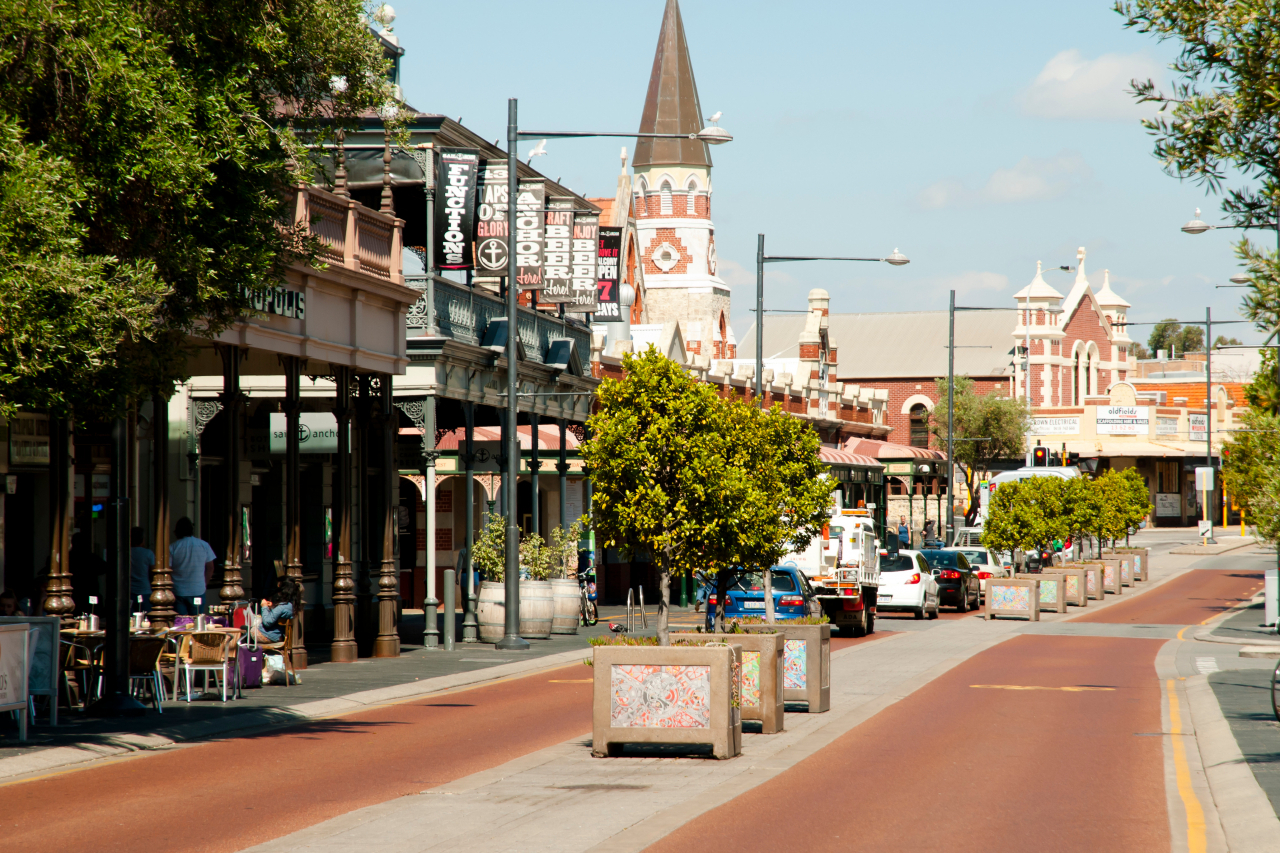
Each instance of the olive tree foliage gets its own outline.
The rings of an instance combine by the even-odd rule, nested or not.
[[[1155,140],[1154,155],[1169,175],[1199,184],[1223,197],[1221,208],[1233,226],[1265,226],[1280,217],[1280,116],[1277,111],[1280,88],[1280,7],[1261,0],[1119,0],[1114,9],[1125,18],[1125,26],[1179,45],[1179,55],[1171,67],[1176,76],[1169,91],[1161,91],[1152,80],[1132,81],[1137,100],[1161,105],[1156,116],[1142,122]],[[1267,333],[1280,327],[1280,255],[1243,237],[1235,249],[1250,274],[1251,287],[1244,301],[1246,316]]]
[[[1126,510],[1126,517],[1124,521],[1126,541],[1130,532],[1137,529],[1142,522],[1149,516],[1153,509],[1150,499],[1150,494],[1148,486],[1144,478],[1135,467],[1121,470],[1120,475],[1127,499]]]
[[[1280,543],[1280,418],[1267,411],[1251,410],[1243,416],[1244,429],[1236,431],[1222,447],[1223,458],[1222,469],[1223,487],[1241,509],[1246,520],[1255,526],[1258,536],[1267,542]]]
[[[1025,402],[1015,399],[977,392],[973,380],[967,377],[955,377],[954,392],[955,426],[954,462],[961,470],[969,497],[965,518],[965,525],[973,525],[979,511],[978,488],[982,476],[996,460],[1022,457],[1025,452],[1025,437],[1029,428],[1030,414]],[[936,383],[939,402],[930,416],[930,430],[939,446],[946,448],[948,420],[948,384],[946,379],[938,379]]]
[[[997,551],[1029,551],[1048,548],[1056,539],[1065,539],[1070,533],[1070,525],[1066,481],[1058,477],[1042,476],[1001,484],[992,491],[990,508],[983,528],[982,541],[984,546]]]
[[[86,419],[117,411],[122,402],[168,388],[184,371],[188,337],[215,334],[247,311],[252,290],[275,285],[289,262],[312,257],[311,245],[287,227],[287,188],[308,173],[301,136],[317,139],[384,103],[390,92],[380,43],[362,20],[361,0],[230,0],[213,4],[189,0],[68,0],[56,4],[0,0],[0,252],[0,409],[41,408]]]

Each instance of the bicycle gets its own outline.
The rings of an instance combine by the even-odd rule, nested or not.
[[[595,585],[584,578],[580,581],[580,625],[588,627],[598,625],[598,611],[595,599]]]

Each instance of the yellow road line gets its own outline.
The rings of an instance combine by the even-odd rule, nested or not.
[[[1176,638],[1178,640],[1183,640],[1183,634],[1188,628],[1193,626],[1185,626],[1177,633]]]
[[[1002,685],[970,685],[971,688],[988,689],[997,689],[1023,691],[1036,691],[1040,690],[1053,691],[1076,692],[1099,691],[1113,691],[1117,688],[1107,687],[1085,686],[1065,686],[1059,687],[1037,686]]]
[[[1175,770],[1178,791],[1183,803],[1186,815],[1189,853],[1203,853],[1206,849],[1206,838],[1205,821],[1203,808],[1192,787],[1189,766],[1187,762],[1185,746],[1181,738],[1177,736],[1182,734],[1180,709],[1176,693],[1174,680],[1168,679],[1167,684],[1171,730]]]

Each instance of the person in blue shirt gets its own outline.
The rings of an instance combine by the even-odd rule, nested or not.
[[[138,599],[142,598],[143,610],[149,605],[149,597],[151,593],[150,573],[156,562],[155,554],[152,550],[143,546],[144,530],[140,527],[133,527],[131,531],[130,570],[130,604],[136,607]]]
[[[297,613],[301,611],[302,599],[302,589],[298,583],[287,577],[281,579],[275,593],[269,598],[261,601],[261,622],[254,627],[256,639],[263,643],[279,643],[283,641],[286,624]]]
[[[909,549],[911,547],[910,540],[910,533],[905,516],[900,516],[900,524],[898,528],[898,535],[900,547]]]
[[[196,615],[203,609],[203,605],[196,605],[194,598],[203,596],[216,567],[216,555],[208,543],[194,535],[193,523],[188,517],[182,517],[175,526],[176,540],[170,546],[170,564],[174,586],[176,612],[180,615]]]

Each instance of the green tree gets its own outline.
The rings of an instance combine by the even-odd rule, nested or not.
[[[1065,481],[1060,477],[1038,476],[999,485],[992,493],[991,504],[983,529],[982,540],[984,546],[999,551],[1030,551],[1047,548],[1057,539],[1065,540],[1071,531]]]
[[[1220,335],[1214,340],[1213,347],[1216,349],[1225,346],[1238,346],[1242,345],[1242,341],[1234,337]]]
[[[1280,389],[1277,385],[1277,354],[1275,349],[1263,350],[1260,367],[1244,390],[1246,401],[1251,409],[1280,414]]]
[[[749,472],[730,462],[738,436],[732,435],[726,406],[711,386],[695,381],[685,370],[650,346],[643,354],[623,356],[624,379],[606,379],[598,389],[598,409],[589,422],[592,436],[580,450],[592,473],[594,526],[603,545],[648,550],[659,567],[661,580],[658,626],[659,643],[667,645],[670,576],[697,568],[711,572],[731,562],[749,532],[739,529],[742,508],[754,500]]]
[[[1134,359],[1143,360],[1148,359],[1152,357],[1147,348],[1140,342],[1135,341],[1130,346],[1130,351]]]
[[[1152,510],[1149,488],[1144,478],[1136,468],[1125,468],[1120,474],[1127,497],[1126,511],[1124,522],[1126,540],[1130,530],[1135,530],[1150,514]]]
[[[1277,155],[1277,97],[1280,85],[1280,11],[1272,4],[1234,0],[1118,0],[1114,9],[1125,18],[1125,26],[1178,45],[1179,55],[1171,67],[1177,75],[1169,92],[1159,91],[1152,80],[1132,81],[1137,100],[1161,105],[1159,114],[1143,123],[1155,140],[1154,155],[1167,173],[1182,180],[1190,180],[1224,196],[1220,207],[1234,226],[1266,226],[1280,218],[1280,159]],[[1246,315],[1268,334],[1280,326],[1280,254],[1256,246],[1245,236],[1235,247],[1250,276],[1252,286],[1244,301]]]
[[[1223,487],[1241,509],[1246,520],[1255,525],[1258,533],[1266,541],[1274,543],[1280,540],[1280,418],[1266,410],[1252,409],[1242,417],[1244,429],[1234,432],[1222,447],[1222,469]]]
[[[1157,323],[1149,337],[1148,344],[1152,353],[1163,350],[1178,354],[1203,351],[1204,345],[1204,330],[1197,326],[1183,326],[1171,317]]]
[[[1031,421],[1028,407],[1020,400],[976,392],[973,380],[967,377],[956,377],[954,402],[955,414],[954,436],[957,440],[954,446],[954,461],[962,472],[969,499],[964,524],[972,526],[979,511],[978,490],[981,477],[995,460],[1020,458],[1025,452],[1025,438]],[[930,415],[930,430],[939,446],[945,448],[947,432],[947,380],[938,379],[936,385],[940,403]]]
[[[250,290],[276,284],[286,264],[311,252],[280,221],[286,212],[286,190],[309,169],[299,137],[351,124],[387,99],[389,91],[380,43],[361,20],[361,0],[272,0],[266,3],[205,3],[192,0],[74,0],[45,4],[0,0],[0,293],[0,407],[39,408],[86,417],[115,410],[122,401],[161,388],[184,373],[188,336],[215,334],[246,311]]]

